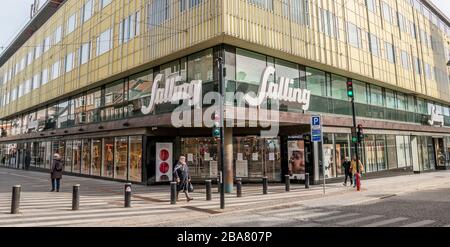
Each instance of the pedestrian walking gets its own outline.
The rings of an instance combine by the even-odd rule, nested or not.
[[[347,186],[347,180],[349,177],[350,185],[353,185],[353,181],[351,167],[351,163],[349,159],[349,157],[345,157],[344,161],[342,165],[343,169],[344,169],[345,179],[344,183],[342,184],[345,186]]]
[[[25,164],[25,169],[28,170],[30,166],[31,162],[31,154],[29,150],[26,151],[24,162]]]
[[[356,187],[356,177],[359,176],[360,176],[360,174],[364,169],[364,168],[360,160],[358,158],[359,169],[359,173],[358,173],[356,164],[357,164],[356,160],[356,156],[353,156],[351,163],[351,169],[353,180],[353,187]]]
[[[191,182],[191,177],[190,177],[188,165],[187,165],[185,156],[180,156],[180,157],[174,169],[173,173],[177,183],[177,201],[180,190],[184,192],[186,196],[187,202],[188,202],[194,199],[193,198],[189,196],[189,192],[193,192],[193,188]]]
[[[58,193],[60,189],[60,181],[62,177],[63,166],[61,158],[59,154],[55,152],[53,162],[51,169],[51,174],[52,192],[55,191],[55,187]]]

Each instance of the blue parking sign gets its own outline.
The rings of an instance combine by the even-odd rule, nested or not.
[[[321,142],[322,140],[322,135],[321,120],[320,116],[312,116],[311,119],[311,136],[312,142]]]

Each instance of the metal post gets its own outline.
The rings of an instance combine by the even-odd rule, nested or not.
[[[224,111],[223,107],[224,103],[223,100],[224,96],[223,83],[223,74],[224,70],[223,66],[224,60],[222,57],[218,57],[217,62],[218,60],[218,66],[219,74],[218,72],[219,86],[219,92],[221,96],[219,105],[220,111],[220,161],[221,165],[220,182],[220,208],[223,209],[225,208],[225,197],[224,193],[225,189],[225,182],[224,175],[225,177],[224,147],[225,149],[224,140]]]
[[[242,197],[242,179],[240,178],[236,178],[236,183],[237,197]]]
[[[305,189],[309,189],[309,181],[310,183],[309,177],[309,173],[305,173]]]
[[[211,189],[212,185],[211,180],[207,180],[205,181],[206,191],[206,200],[211,200],[212,196],[211,193]]]
[[[262,178],[263,184],[263,194],[267,194],[268,187],[268,183],[267,178],[266,176]]]
[[[177,183],[175,182],[171,182],[170,185],[170,193],[171,203],[169,204],[176,204],[177,196]]]
[[[355,108],[354,99],[353,96],[351,100],[352,106],[352,110],[353,126],[354,128],[358,127],[356,125],[356,117]],[[356,164],[357,169],[357,173],[359,173],[359,167],[358,146],[358,137],[357,140],[354,144],[355,148]]]
[[[72,205],[72,210],[79,210],[79,190],[80,186],[81,185],[77,184],[73,186],[73,190]]]
[[[218,175],[217,180],[217,193],[220,193],[221,189],[220,175],[219,177]]]
[[[124,192],[125,198],[124,203],[124,207],[131,207],[131,183],[126,183],[125,186],[125,194]]]
[[[285,175],[285,189],[286,191],[290,191],[290,177],[289,175]]]
[[[14,185],[12,189],[12,193],[11,210],[11,214],[18,214],[19,212],[20,203],[21,185]]]

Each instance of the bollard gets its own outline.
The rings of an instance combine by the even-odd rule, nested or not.
[[[285,189],[286,191],[290,191],[290,177],[289,175],[285,175]]]
[[[81,185],[77,184],[73,186],[73,190],[72,205],[72,210],[79,210],[79,190],[80,186]]]
[[[11,210],[11,214],[17,214],[19,213],[20,199],[21,189],[21,185],[14,185],[12,189],[12,195]]]
[[[211,194],[212,192],[211,193],[212,181],[210,180],[205,180],[206,192],[206,200],[209,200],[207,201],[211,200],[212,196]]]
[[[170,191],[171,195],[170,193],[171,203],[169,204],[176,204],[177,196],[177,183],[175,182],[171,182],[170,185]]]
[[[240,178],[236,178],[236,183],[237,197],[242,197],[242,179]]]
[[[309,173],[306,173],[305,176],[305,189],[309,189]]]
[[[220,193],[221,186],[220,181],[220,177],[218,177],[217,180],[217,184],[218,188],[217,186],[217,192]]]
[[[131,183],[126,183],[125,186],[125,194],[124,192],[125,198],[124,203],[124,207],[131,207]]]
[[[266,176],[262,178],[263,180],[263,194],[267,194],[268,192],[267,193],[268,187],[268,181]]]

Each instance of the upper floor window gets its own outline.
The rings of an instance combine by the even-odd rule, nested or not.
[[[42,53],[42,47],[43,49],[42,44],[41,42],[40,44],[36,45],[35,50],[35,59],[39,58],[40,57]]]
[[[150,2],[148,10],[149,10],[148,18],[148,22],[151,29],[153,26],[157,26],[159,25],[168,19],[170,14],[170,9],[169,0],[154,0]]]
[[[357,48],[361,48],[360,39],[360,29],[355,25],[349,22],[347,24],[348,39],[348,43],[353,46]]]
[[[291,7],[290,5],[291,13],[291,19],[295,22],[299,24],[309,26],[310,15],[309,12],[309,0],[292,0],[290,1]]]
[[[100,34],[100,35],[97,39],[97,56],[101,55],[108,51],[112,48],[112,38],[111,40],[112,33],[112,29],[110,28]]]
[[[266,9],[273,10],[273,0],[246,0],[251,4],[253,4],[259,7]]]
[[[44,41],[43,45],[44,51],[45,52],[49,50],[51,46],[51,37],[49,36],[45,38]]]
[[[328,10],[320,9],[320,16],[321,32],[322,32],[329,36],[334,37],[338,37],[338,21],[335,15],[329,11]]]
[[[387,42],[385,42],[386,55],[386,59],[391,63],[395,63],[395,57],[394,48],[392,44]]]
[[[373,34],[371,34],[369,35],[370,41],[370,49],[371,53],[375,56],[380,56],[379,47],[379,41],[377,37]]]
[[[112,0],[100,0],[100,9],[102,9],[111,3]]]
[[[369,11],[373,12],[374,13],[378,12],[376,10],[376,0],[366,0],[366,5]]]
[[[408,65],[410,65],[409,60],[409,56],[407,52],[402,50],[401,53],[401,57],[402,65],[404,69],[409,70],[410,66]]]
[[[60,42],[62,38],[62,28],[63,27],[59,26],[55,29],[54,36],[54,44],[56,44]]]
[[[49,72],[47,68],[42,71],[41,81],[41,85],[43,85],[47,84],[48,80],[48,76]]]
[[[60,73],[60,61],[55,62],[52,66],[51,79],[52,80],[53,80],[59,77]]]
[[[33,76],[32,87],[33,90],[39,88],[41,84],[40,79],[41,79],[41,75],[42,74],[38,73]]]
[[[392,10],[391,8],[387,3],[383,2],[382,3],[383,18],[388,22],[390,23],[394,22],[392,20]]]
[[[83,6],[82,11],[82,22],[84,22],[88,20],[92,17],[93,9],[93,0],[87,0]]]
[[[140,27],[139,22],[140,24],[140,13],[139,11],[135,13],[122,20],[122,21],[119,25],[119,44],[125,43],[132,39],[140,33],[139,29]]]
[[[76,13],[74,13],[74,14],[70,16],[67,22],[67,26],[66,31],[67,29],[66,35],[69,34],[75,30],[77,22],[76,24]]]
[[[80,49],[80,65],[84,64],[88,62],[90,58],[91,42],[83,43]]]
[[[74,62],[73,64],[74,57],[74,53],[71,53],[67,54],[65,61],[65,72],[71,72],[74,67]]]
[[[31,49],[28,54],[27,59],[27,65],[29,65],[33,62],[34,56],[34,49]]]

